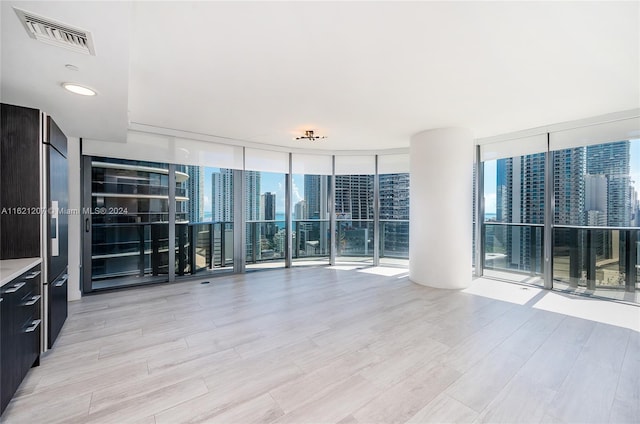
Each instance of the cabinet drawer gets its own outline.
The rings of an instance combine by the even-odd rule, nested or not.
[[[0,368],[0,412],[3,411],[30,368],[38,362],[40,351],[41,327],[41,306],[42,308],[40,266],[38,265],[14,279],[1,289],[2,301],[0,305]]]

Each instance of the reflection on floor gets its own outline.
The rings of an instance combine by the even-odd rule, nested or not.
[[[626,292],[623,287],[613,287],[599,286],[594,290],[588,290],[584,285],[572,286],[564,282],[558,280],[554,280],[553,285],[553,290],[565,293],[603,299],[610,299],[640,305],[640,286],[638,286],[634,292]],[[485,270],[483,274],[486,277],[509,282],[513,282],[543,287],[544,282],[541,276],[528,274],[497,270]]]
[[[2,418],[3,423],[178,423],[191,422],[264,423],[516,422],[636,422],[640,414],[640,307],[585,298],[487,279],[476,279],[467,290],[452,291],[433,289],[411,283],[397,268],[338,267],[300,267],[216,278],[204,286],[196,280],[89,296],[71,304],[69,319],[53,350],[43,357],[40,367],[32,369]]]

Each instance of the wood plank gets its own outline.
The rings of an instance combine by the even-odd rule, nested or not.
[[[1,419],[5,422],[138,422],[142,423],[235,422],[340,422],[344,424],[419,422],[559,422],[596,421],[629,422],[639,415],[640,340],[637,332],[592,321],[463,292],[432,289],[412,284],[406,279],[318,267],[311,272],[307,269],[281,270],[223,277],[205,286],[193,281],[112,292],[84,298],[70,308],[69,327],[64,330],[54,349],[42,356],[41,367],[34,368]]]

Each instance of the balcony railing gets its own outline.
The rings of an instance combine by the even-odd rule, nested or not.
[[[484,265],[485,269],[527,273],[534,275],[540,275],[544,272],[543,251],[544,243],[543,232],[544,226],[539,224],[504,223],[500,222],[484,222],[483,227],[485,244]]]
[[[380,258],[388,258],[409,259],[409,220],[381,220],[379,233],[380,235],[380,240],[379,244],[380,248]]]
[[[348,220],[337,220],[337,231],[336,238],[337,256],[344,257],[373,257],[374,229],[374,225],[373,220],[358,220],[350,219]]]
[[[584,287],[588,290],[605,289],[621,289],[632,292],[639,288],[640,240],[640,230],[636,228],[616,227],[600,227],[558,225],[554,226],[553,271],[554,280],[564,283],[571,287]]]
[[[97,280],[128,276],[155,276],[168,274],[169,260],[169,223],[165,223],[117,224],[96,224],[92,226],[93,235],[92,258],[92,279]],[[176,223],[176,275],[184,276],[218,268],[226,268],[233,265],[233,223],[228,222]]]
[[[553,225],[553,281],[569,288],[583,287],[588,290],[605,289],[615,289],[633,292],[640,287],[640,232],[639,228]],[[485,222],[483,226],[485,246],[484,257],[484,269],[528,273],[532,275],[541,275],[544,271],[543,251],[544,247],[543,224],[525,224],[490,222]]]
[[[294,220],[292,237],[293,245],[292,257],[295,259],[312,258],[328,258],[330,254],[330,237],[329,220]]]
[[[267,220],[262,221],[246,221],[246,263],[251,264],[268,261],[281,260],[285,259],[286,234],[285,225],[285,221]]]

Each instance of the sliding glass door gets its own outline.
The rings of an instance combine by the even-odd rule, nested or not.
[[[169,260],[169,164],[94,157],[85,159],[85,171],[90,180],[85,179],[85,206],[83,211],[85,238],[84,273],[85,291],[91,291],[131,285],[167,281]]]

